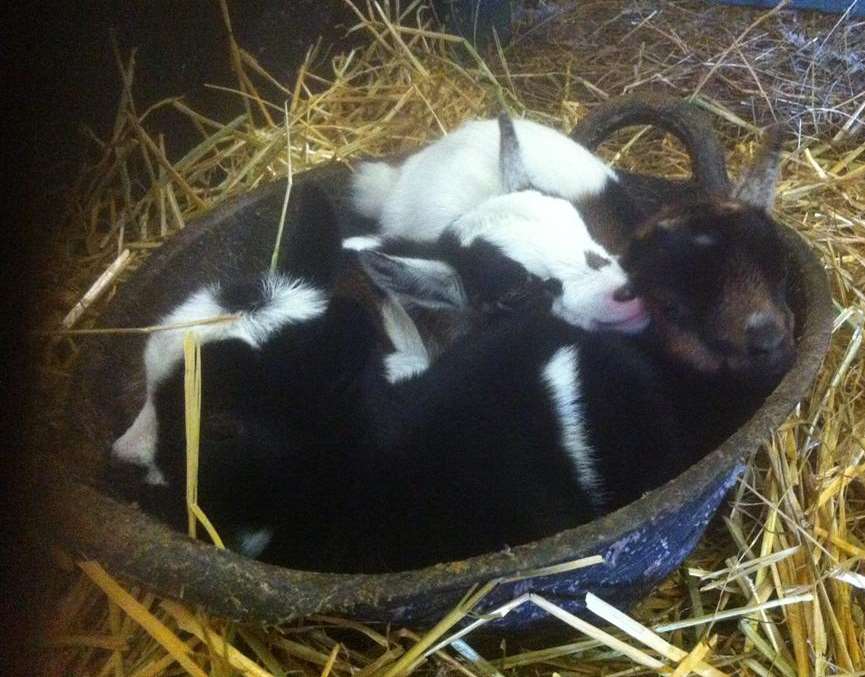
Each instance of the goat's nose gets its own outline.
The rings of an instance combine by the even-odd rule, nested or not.
[[[782,325],[769,317],[761,316],[751,319],[746,330],[748,351],[755,356],[767,356],[779,349],[785,341],[786,331]]]
[[[613,292],[612,298],[617,302],[623,303],[634,300],[637,296],[632,287],[628,284],[627,284],[620,287]]]

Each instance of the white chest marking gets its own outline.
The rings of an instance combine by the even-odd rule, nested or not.
[[[560,425],[561,442],[573,463],[577,481],[596,506],[602,505],[603,499],[603,484],[596,468],[592,449],[587,442],[580,399],[579,376],[576,349],[570,346],[558,349],[544,367],[542,377],[550,391]]]

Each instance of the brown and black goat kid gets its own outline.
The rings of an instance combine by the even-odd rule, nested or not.
[[[631,224],[622,260],[636,292],[642,297],[652,319],[651,331],[639,339],[681,382],[676,406],[697,416],[698,426],[693,433],[696,443],[706,451],[722,441],[752,414],[792,365],[795,355],[793,316],[787,301],[787,256],[771,214],[780,164],[781,136],[777,127],[768,130],[752,164],[744,170],[735,186],[729,183],[722,152],[704,118],[690,105],[664,97],[636,95],[600,104],[574,131],[573,136],[592,151],[615,130],[638,124],[653,124],[681,139],[691,155],[696,181],[676,183],[619,170],[620,185],[649,215],[641,224]],[[589,226],[598,221],[585,214]]]

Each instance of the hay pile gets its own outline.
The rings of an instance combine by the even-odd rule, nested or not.
[[[677,674],[809,675],[865,673],[863,487],[861,478],[865,463],[865,363],[860,352],[865,324],[865,166],[865,23],[838,17],[712,7],[686,0],[674,3],[565,3],[533,12],[510,47],[481,58],[457,38],[432,32],[414,5],[401,13],[375,4],[357,10],[358,28],[369,37],[368,47],[334,57],[329,69],[312,68],[313,54],[292,84],[275,83],[236,43],[230,53],[239,82],[233,94],[246,100],[246,114],[228,122],[205,119],[178,99],[159,102],[196,123],[203,141],[177,160],[166,157],[163,139],[134,101],[134,58],[117,56],[123,84],[113,135],[95,145],[95,158],[69,193],[67,219],[43,283],[48,301],[43,340],[38,452],[72,454],[53,439],[78,347],[75,332],[98,326],[98,315],[114,289],[155,248],[199,214],[258,185],[327,160],[408,150],[473,116],[493,115],[503,101],[515,112],[567,129],[595,102],[640,87],[666,88],[709,109],[729,151],[733,174],[753,149],[756,129],[775,118],[789,123],[792,131],[776,213],[819,251],[831,278],[839,315],[830,352],[813,392],[750,463],[731,500],[684,568],[663,584],[626,619],[607,612],[612,635],[638,651],[575,633],[570,643],[530,652],[508,643],[481,658],[472,650],[472,636],[435,652],[417,666],[420,674],[635,674],[656,672],[640,656],[661,660]],[[412,629],[373,627],[341,619],[315,618],[288,627],[238,627],[141,591],[121,588],[96,562],[76,563],[68,553],[55,552],[57,603],[47,615],[43,642],[46,674],[102,675],[211,674],[287,675],[384,674],[421,653]],[[618,165],[668,176],[687,175],[687,157],[673,141],[632,134],[608,145]],[[422,642],[431,649],[445,632],[441,628]],[[288,100],[289,149],[282,101]]]

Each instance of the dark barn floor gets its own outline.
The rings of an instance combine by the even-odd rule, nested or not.
[[[131,2],[119,0],[92,0],[80,3],[44,3],[20,9],[18,18],[28,26],[21,47],[29,56],[27,79],[35,84],[32,122],[35,146],[49,151],[35,155],[36,170],[58,188],[71,179],[82,156],[95,147],[84,128],[91,130],[99,140],[106,138],[113,124],[121,83],[112,43],[112,34],[124,62],[133,49],[137,50],[133,95],[140,112],[162,98],[181,96],[195,109],[217,119],[226,119],[243,111],[242,99],[205,87],[204,83],[233,87],[236,83],[229,56],[228,34],[218,3],[208,0]],[[345,34],[356,18],[344,3],[315,0],[247,0],[229,3],[235,39],[281,82],[290,82],[312,43],[322,36],[321,59],[326,59],[329,46],[337,44],[340,50],[350,46],[352,37]],[[194,127],[165,124],[169,158],[185,151],[195,136]]]

